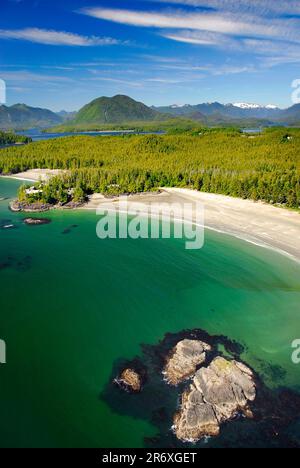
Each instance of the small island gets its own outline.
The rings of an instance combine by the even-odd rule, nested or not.
[[[182,331],[176,334],[167,334],[163,340],[155,345],[142,345],[142,357],[130,362],[118,362],[112,371],[117,373],[117,377],[113,377],[102,396],[114,411],[151,421],[159,428],[160,434],[152,440],[145,441],[147,445],[158,447],[204,447],[208,446],[217,447],[232,445],[232,437],[234,433],[235,444],[255,444],[255,438],[264,441],[264,446],[286,446],[295,444],[293,438],[288,435],[286,428],[300,417],[300,399],[298,394],[288,389],[272,390],[265,385],[261,376],[241,359],[245,349],[238,343],[232,341],[224,336],[212,336],[203,330],[198,329]],[[248,440],[249,431],[254,440]]]

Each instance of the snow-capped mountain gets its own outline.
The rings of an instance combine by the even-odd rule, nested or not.
[[[190,107],[190,105],[188,104],[174,104],[170,106],[172,109],[180,109],[186,107]]]
[[[280,108],[273,104],[264,105],[244,102],[239,102],[228,104],[222,104],[218,102],[211,102],[195,105],[177,105],[154,108],[162,113],[169,114],[176,116],[188,118],[205,122],[209,122],[214,121],[227,123],[245,120],[252,121],[261,121],[266,124],[270,124],[278,122],[281,123],[300,122],[299,109],[294,107],[285,110]]]
[[[265,106],[264,105],[247,103],[234,103],[233,106],[242,109],[269,109],[271,110],[280,109],[275,105],[270,104]]]

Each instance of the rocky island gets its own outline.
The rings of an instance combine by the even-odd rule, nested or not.
[[[122,371],[120,377],[116,379],[115,380],[116,384],[127,391],[135,393],[141,391],[142,387],[142,377],[138,372],[133,369],[127,368]]]
[[[208,367],[204,367],[197,371],[190,385],[184,392],[182,396],[181,410],[174,416],[174,431],[178,439],[185,441],[197,441],[203,437],[219,435],[221,424],[231,420],[241,414],[248,418],[253,416],[249,406],[249,402],[254,402],[256,395],[256,386],[252,371],[240,362],[226,360],[221,357],[217,357]]]
[[[253,372],[242,363],[234,360],[230,361],[220,356],[216,357],[209,366],[205,367],[207,354],[212,351],[212,347],[203,341],[195,340],[182,340],[173,348],[168,359],[163,374],[170,385],[177,385],[184,382],[188,378],[192,379],[191,383],[184,391],[181,397],[181,408],[174,417],[174,431],[178,439],[185,441],[196,441],[203,437],[219,435],[221,423],[234,419],[240,413],[247,417],[251,417],[252,413],[247,403],[254,401],[256,392]]]
[[[275,392],[266,387],[261,376],[246,364],[241,357],[244,351],[241,345],[223,336],[212,336],[202,330],[197,329],[168,335],[156,345],[142,345],[143,359],[138,358],[130,362],[118,361],[113,371],[118,377],[111,380],[102,396],[114,411],[131,416],[148,420],[155,424],[160,430],[160,435],[144,442],[150,447],[184,447],[188,445],[200,447],[252,447],[256,446],[273,447],[289,446],[298,448],[298,443],[289,431],[289,427],[300,417],[300,394],[283,388]],[[274,369],[269,363],[260,363],[262,371],[280,375],[280,369]],[[127,397],[131,393],[134,400]]]

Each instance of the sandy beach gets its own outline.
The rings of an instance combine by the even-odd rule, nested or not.
[[[298,212],[270,205],[262,202],[258,202],[214,194],[199,192],[187,189],[171,188],[163,188],[160,193],[147,193],[129,196],[128,201],[143,211],[152,204],[176,204],[182,206],[187,203],[196,202],[201,203],[204,207],[204,222],[205,228],[228,234],[254,244],[277,251],[295,260],[300,262],[300,216]],[[28,181],[46,180],[62,172],[61,170],[34,169],[23,173],[16,174],[10,178]],[[95,210],[100,207],[109,210],[118,208],[119,198],[107,198],[100,194],[94,194],[82,209]],[[181,210],[174,211],[174,219],[181,219]],[[191,221],[195,221],[194,214],[191,209],[190,214]]]
[[[2,176],[0,177],[5,177],[23,181],[33,182],[44,181],[44,182],[48,180],[52,177],[62,174],[62,173],[67,172],[60,169],[32,169],[27,171],[12,175],[6,176]]]
[[[204,220],[205,228],[228,234],[254,244],[277,251],[295,260],[300,262],[300,214],[294,211],[273,206],[262,202],[258,202],[214,194],[199,192],[187,189],[163,188],[159,195],[149,193],[130,196],[127,200],[143,210],[152,203],[159,204],[177,204],[182,205],[186,203],[198,202],[204,205]],[[100,195],[94,194],[86,205],[85,209],[95,210],[99,207],[107,209],[116,209],[119,199],[115,198],[110,200]],[[174,217],[180,218],[181,212],[175,210]],[[195,221],[191,210],[191,220]]]

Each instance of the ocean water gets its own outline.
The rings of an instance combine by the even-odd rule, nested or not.
[[[243,359],[259,373],[270,388],[286,387],[300,392],[300,366],[291,363],[292,342],[300,336],[300,266],[279,254],[218,233],[207,231],[204,249],[197,251],[185,251],[183,240],[99,240],[96,235],[97,215],[92,212],[52,212],[44,215],[52,220],[51,224],[40,226],[26,226],[23,222],[24,215],[9,213],[8,200],[0,201],[0,337],[7,344],[7,364],[0,366],[0,447],[143,447],[145,438],[154,437],[158,430],[151,421],[115,411],[102,396],[111,378],[114,365],[120,359],[131,359],[141,354],[141,343],[156,344],[168,332],[178,332],[184,329],[202,328],[211,334],[223,334],[245,346]],[[0,198],[14,196],[20,182],[7,179],[0,179]],[[13,224],[16,229],[1,229],[6,224]]]

